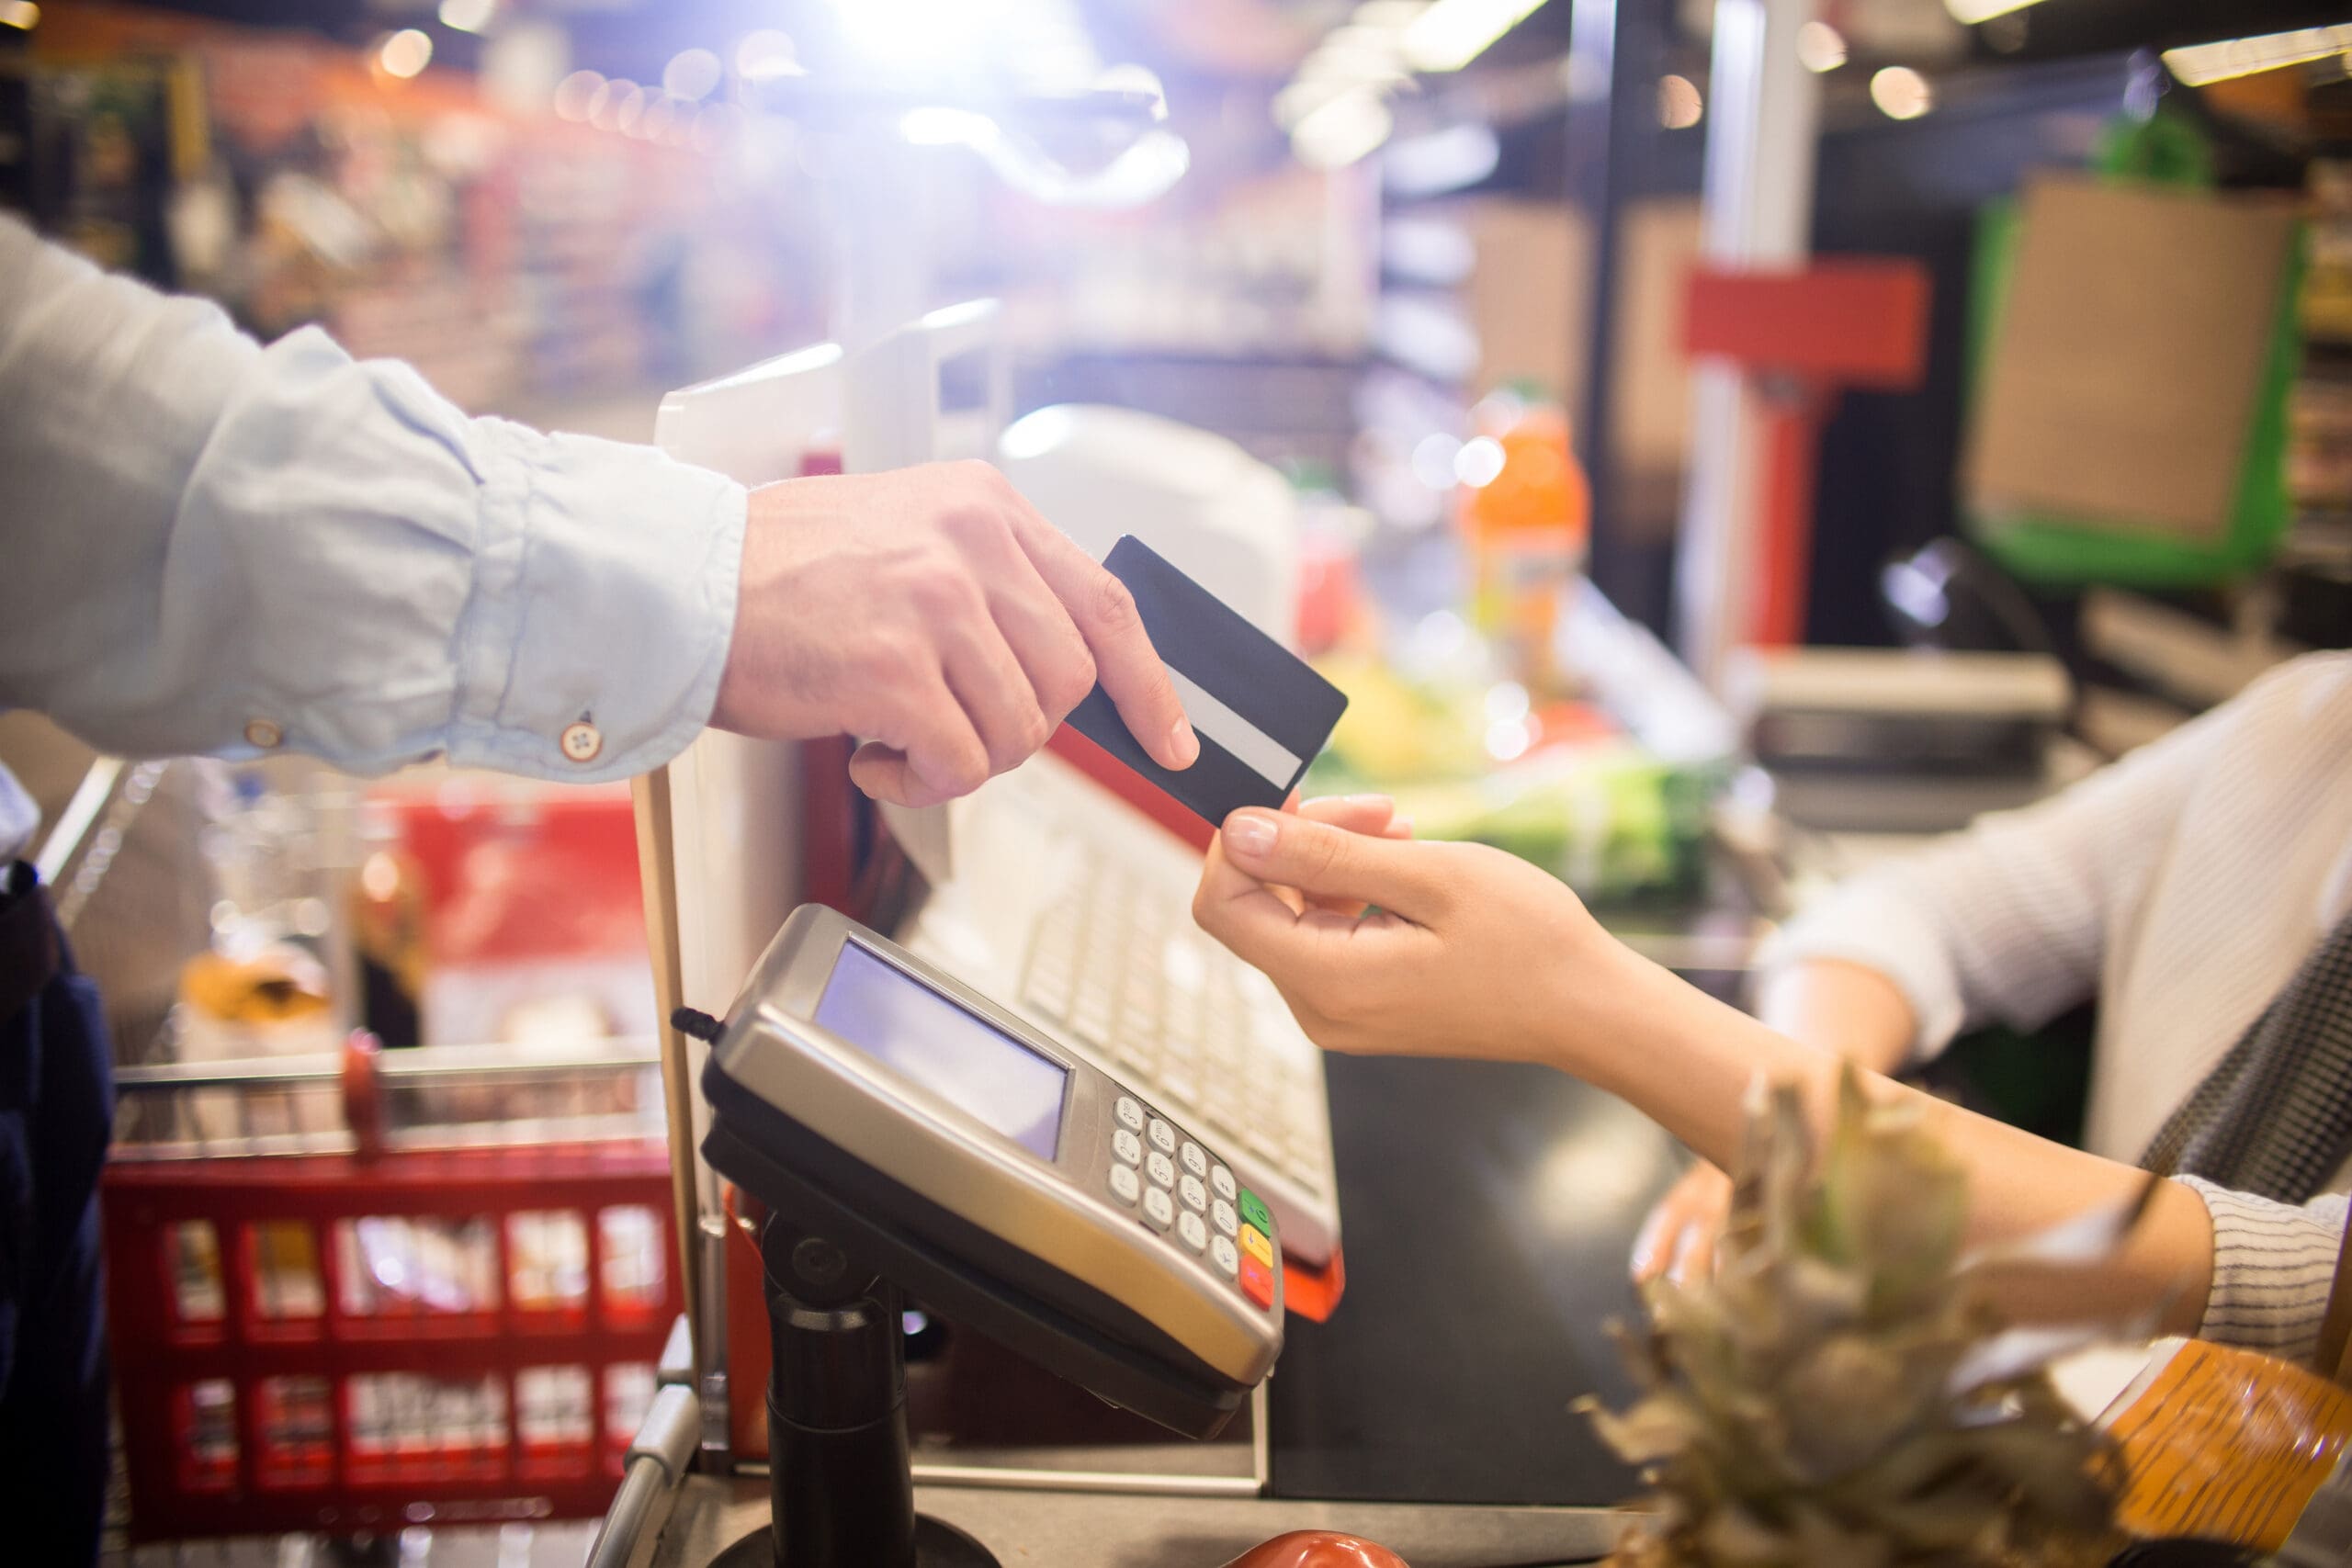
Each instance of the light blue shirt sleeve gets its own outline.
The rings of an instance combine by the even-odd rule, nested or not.
[[[0,705],[39,708],[94,745],[119,754],[249,757],[283,746],[369,774],[430,757],[571,783],[621,778],[665,762],[708,722],[732,637],[747,502],[741,485],[645,448],[467,416],[398,362],[356,362],[315,328],[262,347],[213,308],[103,274],[0,217]]]

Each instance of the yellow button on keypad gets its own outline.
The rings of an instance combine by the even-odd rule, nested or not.
[[[1267,1235],[1256,1226],[1246,1224],[1240,1228],[1239,1240],[1243,1251],[1271,1268],[1273,1262],[1272,1244]]]

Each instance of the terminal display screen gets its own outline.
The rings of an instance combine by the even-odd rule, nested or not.
[[[1055,1157],[1069,1070],[1023,1045],[854,942],[844,942],[814,1014],[818,1025],[938,1095],[1046,1160]]]

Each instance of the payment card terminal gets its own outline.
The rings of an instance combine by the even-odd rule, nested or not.
[[[795,910],[776,934],[728,1016],[703,1077],[713,1118],[703,1150],[718,1172],[934,1311],[1145,1416],[1188,1436],[1212,1437],[1271,1370],[1283,1346],[1282,1267],[1273,1218],[1225,1157],[1149,1100],[942,971],[831,909],[809,904]]]

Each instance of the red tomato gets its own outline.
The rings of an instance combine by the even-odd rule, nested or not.
[[[1297,1531],[1272,1539],[1234,1560],[1226,1568],[1408,1568],[1402,1559],[1383,1547],[1349,1535],[1322,1531]]]

